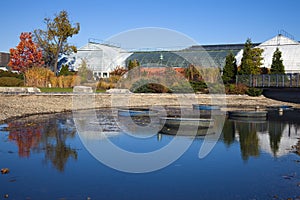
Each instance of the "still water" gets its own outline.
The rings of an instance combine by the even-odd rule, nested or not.
[[[188,150],[176,161],[167,167],[157,171],[149,173],[136,174],[120,172],[106,166],[97,160],[86,150],[78,136],[71,113],[28,117],[8,122],[10,123],[0,125],[0,168],[10,168],[10,173],[0,175],[0,196],[2,200],[7,194],[9,199],[71,199],[173,199],[275,199],[300,198],[300,156],[293,152],[292,146],[297,144],[300,137],[300,127],[299,110],[285,111],[282,117],[276,112],[269,113],[268,120],[250,121],[241,121],[226,119],[221,136],[213,150],[204,159],[199,159],[198,154],[203,141],[203,137],[196,138]],[[169,143],[175,136],[162,134],[140,140],[119,131],[112,122],[108,128],[116,134],[109,139],[114,143],[127,150],[137,152],[150,151],[156,148],[160,148]],[[181,136],[182,140],[191,139],[186,136]]]

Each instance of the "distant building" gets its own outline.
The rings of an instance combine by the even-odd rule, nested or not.
[[[105,44],[92,42],[88,42],[85,46],[81,47],[75,55],[75,63],[71,65],[77,70],[81,66],[83,59],[86,63],[88,68],[93,71],[95,79],[109,77],[109,73],[113,71],[117,67],[127,67],[129,61],[137,60],[142,68],[173,67],[177,69],[181,68],[185,68],[192,64],[204,67],[217,67],[222,69],[225,65],[226,56],[231,52],[236,56],[238,67],[241,63],[241,60],[243,53],[244,44],[227,44],[205,45],[195,45],[182,50],[166,51],[143,51],[129,52],[114,45]],[[300,43],[288,37],[281,34],[278,34],[277,36],[263,43],[253,43],[253,47],[263,49],[263,64],[261,67],[271,68],[273,54],[277,47],[282,53],[283,64],[284,64],[286,73],[300,73]],[[146,72],[157,72],[157,69],[147,69]],[[194,60],[198,63],[193,63]]]
[[[10,54],[8,53],[0,52],[0,69],[2,70],[6,70],[4,71],[8,70],[8,64],[10,60]]]
[[[201,66],[208,67],[213,65],[215,67],[223,68],[225,65],[226,56],[231,52],[235,55],[244,48],[244,44],[218,44],[216,45],[195,45],[180,51],[166,51],[138,52],[134,52],[131,56],[127,58],[126,63],[130,60],[138,60],[142,67],[147,67],[150,63],[152,64],[154,63],[169,66],[169,67],[184,68],[188,67],[190,64],[188,57],[192,60],[197,59],[198,63],[201,63]],[[163,59],[159,56],[162,55]],[[258,43],[253,45],[259,45]],[[210,61],[213,60],[213,63]]]
[[[74,69],[77,70],[81,66],[83,61],[85,61],[87,66],[93,73],[95,79],[102,78],[107,78],[109,77],[109,73],[119,66],[121,67],[125,67],[125,62],[126,58],[130,56],[132,53],[126,51],[118,47],[112,45],[104,44],[89,42],[89,43],[82,47],[78,49],[76,54],[75,57]]]
[[[214,59],[214,65],[217,67],[223,68],[225,64],[225,59],[229,52],[233,52],[235,54],[244,48],[244,44],[232,44],[210,45],[199,46],[195,45],[181,51],[151,51],[129,52],[113,45],[92,42],[88,42],[85,46],[79,48],[75,56],[75,61],[73,65],[75,71],[81,66],[83,60],[86,62],[87,66],[93,73],[95,78],[105,78],[109,77],[109,73],[119,66],[125,68],[130,60],[138,60],[142,68],[154,68],[162,66],[174,67],[177,71],[180,68],[187,68],[190,64],[187,58],[188,56],[197,57],[202,60],[203,67],[210,59]],[[157,71],[153,69],[148,71]]]
[[[225,66],[226,56],[231,52],[235,55],[239,52],[244,48],[244,44],[215,44],[217,45],[212,45],[194,46],[190,47],[189,50],[192,51],[198,52],[205,51],[213,60],[216,66],[222,68]],[[255,46],[259,45],[259,43],[254,43],[253,46]]]
[[[278,35],[262,43],[257,46],[256,47],[264,50],[262,54],[263,59],[262,63],[263,63],[261,67],[271,68],[273,55],[277,47],[282,53],[282,58],[286,73],[300,73],[300,44],[299,42],[287,37],[282,35],[283,34],[278,34]],[[243,50],[242,50],[237,53],[236,57],[238,67],[241,63],[241,61],[243,54]]]

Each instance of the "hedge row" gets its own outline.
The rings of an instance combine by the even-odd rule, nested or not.
[[[20,79],[13,77],[0,77],[0,86],[7,87],[17,87],[24,86],[24,81]]]
[[[77,75],[64,76],[60,76],[56,77],[52,71],[48,69],[39,67],[35,67],[37,68],[32,68],[26,71],[25,74],[26,86],[41,87],[47,87],[70,88],[76,86],[74,85],[80,81],[80,80]]]

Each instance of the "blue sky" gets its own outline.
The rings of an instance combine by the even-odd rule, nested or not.
[[[73,23],[79,22],[81,26],[79,34],[71,38],[70,42],[79,47],[87,43],[89,38],[95,38],[104,40],[114,35],[127,30],[145,27],[159,27],[166,28],[178,31],[187,35],[202,44],[244,43],[247,38],[251,38],[253,42],[262,42],[276,35],[280,29],[284,29],[295,37],[296,40],[300,40],[300,14],[299,10],[300,6],[300,0],[294,0],[283,1],[275,0],[254,0],[250,1],[234,0],[151,0],[119,0],[108,0],[104,1],[98,0],[48,0],[44,1],[30,0],[25,1],[17,0],[11,0],[7,1],[1,1],[1,9],[0,14],[1,20],[0,43],[0,52],[8,52],[10,48],[14,48],[19,42],[19,36],[21,32],[28,32],[40,28],[44,29],[43,18],[48,17],[53,18],[55,14],[62,10],[67,10]]]

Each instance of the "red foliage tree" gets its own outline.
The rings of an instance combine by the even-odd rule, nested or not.
[[[32,41],[32,34],[30,33],[25,32],[20,34],[20,42],[16,48],[17,49],[11,48],[10,51],[10,61],[8,64],[8,66],[12,67],[13,71],[14,70],[20,71],[22,73],[23,73],[28,69],[32,67],[40,67],[44,65],[44,62],[42,56],[42,50],[39,48],[37,44]]]

